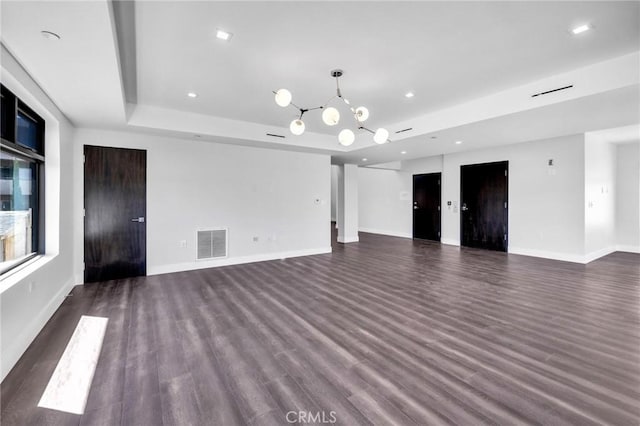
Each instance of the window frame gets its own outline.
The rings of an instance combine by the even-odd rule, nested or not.
[[[6,134],[1,135],[0,151],[9,153],[30,162],[35,163],[35,188],[36,192],[34,210],[38,209],[34,214],[32,225],[33,238],[32,243],[32,253],[5,267],[0,265],[0,276],[3,276],[21,265],[37,256],[45,253],[45,173],[45,120],[3,85],[0,83],[0,90],[2,98],[2,107],[7,109],[2,114],[2,125],[6,130]],[[18,127],[17,122],[19,112],[36,122],[36,149],[20,144],[17,140]]]

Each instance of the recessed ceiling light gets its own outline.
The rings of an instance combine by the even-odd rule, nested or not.
[[[455,144],[459,145],[462,144],[462,141],[458,140],[459,141],[455,141]]]
[[[592,27],[589,25],[591,24],[585,24],[581,25],[572,29],[571,32],[575,35],[585,32],[591,29]]]
[[[59,35],[53,32],[44,30],[42,32],[41,30],[41,35],[49,40],[60,40],[61,38]]]
[[[217,29],[216,33],[216,37],[219,39],[226,41],[229,41],[232,37],[232,33],[230,33],[221,29]]]
[[[362,161],[365,162],[367,161],[367,158],[362,158]]]
[[[196,93],[192,92],[188,92],[187,95],[188,97],[192,98],[196,98],[198,95]]]
[[[405,95],[406,98],[410,98],[414,97],[414,93],[412,92],[407,92]]]
[[[401,151],[401,155],[402,153],[403,155],[407,153],[407,151]]]

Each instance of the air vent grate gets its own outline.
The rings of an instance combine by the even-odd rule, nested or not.
[[[573,85],[569,85],[567,86],[550,90],[534,94],[530,97],[535,97],[552,93],[563,90],[570,89],[568,88],[573,88]]]
[[[406,132],[412,130],[412,128],[407,128],[394,132],[397,134],[404,132]]]
[[[197,231],[197,260],[211,259],[227,257],[227,229],[213,229],[211,230]]]
[[[285,138],[285,136],[283,135],[274,134],[270,133],[266,133],[267,136],[282,138]]]

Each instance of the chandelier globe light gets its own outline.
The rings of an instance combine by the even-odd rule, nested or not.
[[[295,135],[300,135],[304,133],[305,129],[305,123],[300,119],[295,119],[297,120],[293,120],[290,124],[290,131]]]
[[[290,105],[292,99],[292,95],[291,92],[286,89],[279,89],[279,90],[275,92],[275,100],[276,104],[282,107],[286,107]]]
[[[324,108],[324,110],[322,114],[322,119],[325,124],[329,126],[333,126],[338,124],[340,118],[340,114],[338,110],[336,108],[332,107],[327,107],[329,108]]]
[[[389,133],[386,129],[382,128],[378,128],[374,134],[373,138],[375,143],[379,144],[383,144],[388,141]]]
[[[330,74],[336,81],[336,95],[332,97],[323,105],[312,108],[302,108],[292,102],[292,95],[290,91],[283,88],[273,92],[275,96],[275,103],[281,107],[286,107],[290,105],[297,109],[300,112],[298,118],[292,121],[289,127],[293,135],[300,135],[304,133],[306,127],[302,117],[309,111],[323,109],[321,116],[323,122],[328,126],[335,126],[340,122],[341,116],[340,112],[335,106],[328,106],[334,99],[339,98],[345,103],[353,116],[357,130],[363,130],[372,134],[374,142],[378,144],[382,144],[389,141],[389,132],[383,128],[379,128],[375,131],[361,125],[370,117],[369,109],[364,106],[360,106],[356,108],[352,107],[350,101],[342,96],[341,90],[339,84],[339,77],[343,76],[343,71],[339,69],[333,69]],[[338,133],[338,142],[344,146],[349,146],[355,142],[355,134],[352,130],[344,128]]]
[[[367,120],[369,116],[369,112],[367,108],[363,106],[359,106],[361,107],[356,108],[355,113],[356,118],[358,122],[363,122]]]
[[[349,129],[344,129],[342,130],[341,130],[338,136],[338,140],[341,145],[346,146],[350,146],[355,140],[355,136],[354,132]]]

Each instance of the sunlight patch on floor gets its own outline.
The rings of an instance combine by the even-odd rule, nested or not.
[[[83,315],[80,319],[72,336],[37,406],[75,414],[83,414],[101,350],[108,321],[109,318],[88,316]]]

